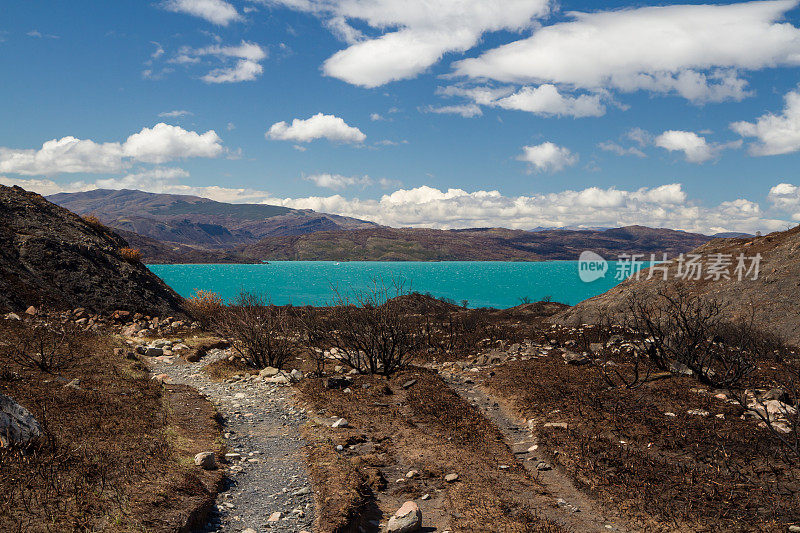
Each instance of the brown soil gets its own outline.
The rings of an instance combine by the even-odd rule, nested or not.
[[[86,335],[79,339],[79,351],[84,356],[75,366],[55,375],[24,369],[4,360],[5,372],[0,378],[0,391],[30,410],[45,429],[46,435],[36,447],[26,452],[0,450],[0,531],[187,531],[201,520],[202,511],[212,503],[221,474],[201,470],[193,464],[193,455],[199,451],[221,451],[213,408],[194,391],[171,386],[165,390],[150,379],[145,367],[137,360],[112,353],[115,342],[112,338]],[[12,342],[20,326],[4,323],[1,338]],[[80,379],[80,389],[64,388],[65,384],[75,378]]]
[[[494,369],[495,375],[486,381],[486,389],[496,397],[507,399],[520,416],[538,421],[539,440],[547,451],[558,452],[555,459],[575,480],[580,488],[628,516],[638,528],[650,531],[783,531],[795,521],[800,504],[800,486],[796,461],[788,462],[775,441],[753,421],[741,419],[742,409],[713,397],[713,391],[698,392],[698,384],[689,378],[672,378],[653,381],[635,390],[608,389],[597,368],[566,366],[558,354],[536,360],[509,362]],[[702,409],[711,413],[706,417],[688,414],[689,409]],[[547,422],[566,422],[569,428],[545,427]]]
[[[325,496],[318,503],[321,531],[351,531],[353,515],[362,514],[361,525],[368,531],[378,531],[378,521],[385,522],[404,501],[415,499],[422,509],[426,531],[489,532],[565,531],[540,515],[537,509],[544,491],[519,462],[504,441],[502,433],[448,387],[434,372],[414,368],[387,381],[365,376],[357,377],[350,393],[325,389],[319,379],[304,380],[298,387],[305,402],[321,416],[313,432],[320,437],[310,456],[310,466],[317,491]],[[329,429],[330,416],[345,417],[352,427],[347,429]],[[459,481],[448,485],[443,478],[448,473],[458,473]],[[348,501],[361,505],[360,514],[347,509]],[[420,472],[419,479],[408,479],[405,474],[413,469]],[[361,475],[360,487],[356,488],[353,468]],[[347,480],[344,487],[337,484],[336,472]],[[330,452],[337,444],[344,447],[343,452]],[[402,385],[415,379],[416,383],[405,390]],[[431,499],[421,500],[426,493]]]

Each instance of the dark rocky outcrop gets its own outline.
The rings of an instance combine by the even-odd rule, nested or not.
[[[20,405],[10,397],[0,394],[0,448],[24,447],[31,444],[43,434],[40,425],[29,411]]]
[[[119,251],[129,245],[125,240],[100,224],[90,223],[73,213],[21,188],[0,186],[0,311],[21,311],[32,305],[64,310],[81,307],[96,313],[108,313],[118,309],[152,315],[182,315],[182,299],[139,261],[126,259]]]
[[[691,292],[723,303],[726,317],[732,321],[750,319],[751,315],[764,330],[779,334],[791,343],[800,346],[800,226],[787,231],[773,233],[762,237],[731,239],[716,239],[690,252],[702,256],[705,263],[713,260],[715,253],[732,257],[733,261],[729,271],[731,279],[707,280],[707,270],[703,269],[703,279],[695,281],[682,281],[677,275],[678,262],[674,260],[670,262],[667,282],[663,280],[663,272],[659,272],[650,280],[645,271],[639,279],[631,278],[603,294],[585,301],[554,316],[552,322],[572,325],[595,322],[601,317],[614,317],[620,319],[626,315],[632,294],[643,299],[656,294],[658,289],[686,285]],[[758,278],[754,280],[751,275],[740,281],[734,273],[737,262],[736,258],[742,254],[747,258],[761,255]],[[752,265],[748,259],[746,266]]]

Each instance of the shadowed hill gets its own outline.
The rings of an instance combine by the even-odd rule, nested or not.
[[[11,311],[25,310],[29,305],[43,305],[56,309],[69,309],[83,307],[93,312],[104,313],[120,309],[152,315],[156,314],[169,315],[182,314],[182,299],[139,261],[125,259],[119,251],[129,245],[125,240],[101,225],[89,223],[73,213],[21,188],[0,186],[0,310]]]
[[[707,236],[665,229],[654,229],[638,226],[632,226],[602,231],[592,230],[551,230],[534,232],[493,228],[454,230],[377,228],[351,231],[321,232],[298,236],[266,238],[256,244],[242,248],[244,254],[260,260],[360,260],[381,261],[404,260],[426,261],[471,260],[531,261],[550,260],[576,260],[583,250],[592,250],[610,259],[624,253],[667,253],[671,256],[687,251],[712,239]]]
[[[619,318],[625,315],[631,296],[635,294],[643,298],[653,294],[661,288],[687,283],[693,293],[725,302],[729,320],[746,319],[754,309],[756,320],[767,330],[781,335],[794,345],[800,345],[800,226],[787,231],[773,233],[762,237],[731,239],[716,239],[691,252],[702,256],[702,279],[685,282],[677,277],[678,262],[674,260],[669,263],[668,279],[664,282],[661,270],[649,280],[647,272],[641,275],[639,280],[631,278],[603,294],[585,301],[554,317],[555,322],[571,324],[596,322],[600,316],[609,315]],[[714,262],[717,253],[730,257],[732,262],[728,271],[731,279],[708,279],[708,266]],[[744,275],[741,281],[735,271],[738,264],[738,257],[743,254],[745,258],[745,267],[749,269],[752,265],[752,258],[760,254],[761,258],[757,279],[752,279],[754,274]]]

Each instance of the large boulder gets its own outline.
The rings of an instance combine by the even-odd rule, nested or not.
[[[31,444],[42,435],[41,427],[31,413],[8,396],[0,394],[0,448],[21,447],[25,447]]]

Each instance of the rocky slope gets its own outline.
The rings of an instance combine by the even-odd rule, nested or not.
[[[131,247],[138,249],[141,253],[141,261],[147,264],[243,264],[260,262],[234,250],[226,249],[206,249],[184,245],[176,243],[163,242],[128,231],[118,229],[114,231],[124,238]]]
[[[343,230],[376,227],[373,223],[346,217],[264,204],[228,204],[194,196],[150,193],[134,190],[95,190],[81,193],[62,193],[50,196],[49,200],[81,215],[90,214],[96,216],[105,224],[117,229],[133,232],[159,241],[204,247],[209,249],[228,248],[238,245],[255,242],[269,236],[296,235],[328,230]]]
[[[554,318],[555,322],[571,324],[596,321],[603,313],[621,317],[626,311],[628,302],[632,294],[647,296],[654,293],[661,287],[669,287],[686,282],[695,293],[724,302],[726,311],[731,319],[750,317],[751,308],[755,310],[755,318],[769,331],[780,334],[793,344],[800,345],[800,226],[790,230],[748,239],[716,239],[691,252],[701,256],[702,272],[700,280],[685,281],[677,277],[679,264],[675,259],[669,263],[668,279],[664,282],[662,271],[649,280],[647,273],[641,275],[639,280],[632,277],[609,291],[566,310]],[[706,279],[709,275],[708,267],[714,263],[715,254],[723,254],[731,257],[732,263],[727,270],[731,279]],[[758,277],[754,279],[752,273],[740,281],[736,269],[741,253],[745,258],[745,268],[751,268],[752,258],[761,255]]]
[[[242,248],[244,254],[260,260],[362,260],[379,261],[408,260],[421,261],[476,260],[534,261],[547,260],[577,260],[583,250],[592,250],[610,259],[624,253],[667,253],[672,256],[689,250],[710,240],[707,236],[665,229],[654,229],[638,226],[601,230],[551,230],[534,232],[499,228],[458,230],[376,228],[350,231],[322,232],[299,236],[266,238],[256,244]]]
[[[21,188],[0,186],[0,310],[17,312],[31,305],[42,305],[57,309],[85,308],[91,312],[103,313],[121,310],[166,315],[181,314],[182,299],[140,262],[125,259],[119,251],[129,245],[125,240],[101,225],[88,223],[77,215]]]

